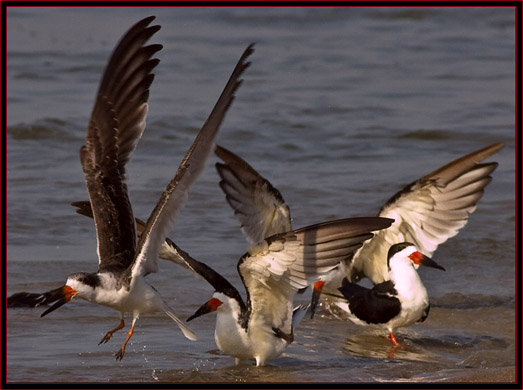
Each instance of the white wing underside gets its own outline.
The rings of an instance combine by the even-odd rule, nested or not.
[[[459,230],[467,224],[469,215],[476,210],[476,204],[483,195],[484,189],[492,179],[489,175],[497,168],[497,163],[476,164],[502,148],[503,144],[495,144],[453,162],[406,187],[392,198],[379,212],[379,216],[396,220],[390,228],[376,233],[355,255],[349,273],[350,279],[356,280],[363,275],[368,277],[375,284],[388,280],[387,254],[391,245],[406,241],[413,243],[421,252],[430,257],[435,252],[439,245],[458,234]],[[458,175],[449,180],[449,175],[454,175]]]
[[[185,167],[181,167],[176,174],[183,176],[179,180],[173,179],[161,197],[157,205],[146,224],[145,230],[149,224],[149,229],[140,236],[139,250],[132,268],[132,275],[146,275],[150,273],[158,272],[158,266],[157,259],[167,234],[172,230],[178,212],[183,206],[187,198],[189,187],[194,181],[199,172],[195,172],[196,175],[186,174]]]
[[[347,264],[349,279],[354,281],[364,276],[369,277],[375,284],[389,279],[386,262],[388,250],[392,244],[405,241],[413,242],[426,256],[431,256],[439,245],[455,235],[466,225],[469,215],[475,211],[477,203],[482,196],[485,188],[491,180],[490,174],[497,167],[497,163],[478,164],[498,151],[505,145],[497,143],[457,159],[406,187],[392,198],[380,211],[379,217],[394,218],[395,222],[390,228],[380,231],[355,254],[353,261]],[[222,179],[220,185],[242,226],[242,230],[250,242],[257,242],[271,234],[281,233],[290,229],[291,222],[289,209],[279,191],[242,159],[224,148],[217,146],[216,153],[225,163],[216,165]],[[331,284],[337,283],[338,279],[333,277]]]
[[[292,320],[293,298],[296,292],[326,274],[342,262],[351,257],[356,250],[361,247],[362,242],[372,237],[371,230],[378,230],[390,225],[391,220],[375,218],[357,218],[344,220],[333,221],[274,236],[251,247],[248,253],[239,262],[238,269],[249,295],[250,305],[252,310],[251,321],[267,323],[286,332],[290,332]]]

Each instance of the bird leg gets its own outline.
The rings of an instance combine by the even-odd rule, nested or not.
[[[106,334],[99,343],[98,345],[99,345],[103,343],[107,343],[111,338],[114,333],[119,330],[123,328],[125,324],[123,319],[121,319],[120,324],[115,328],[106,333]]]
[[[391,340],[394,345],[391,348],[388,353],[388,357],[390,358],[394,358],[395,357],[394,353],[396,349],[403,349],[404,347],[399,343],[397,341],[391,330],[389,338],[387,339]]]
[[[117,360],[121,360],[123,358],[125,351],[126,345],[129,340],[132,336],[134,331],[134,322],[130,330],[129,331],[126,339],[122,345],[120,349],[115,355]]]
[[[392,330],[390,333],[389,340],[391,340],[394,345],[396,346],[400,345],[399,344],[396,339],[395,336],[394,337]]]
[[[388,357],[391,358],[395,358],[395,353],[394,353],[397,348],[402,346],[399,345],[401,344],[399,344],[391,346],[390,350],[388,352]]]

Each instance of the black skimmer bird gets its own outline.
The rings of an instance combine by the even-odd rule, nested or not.
[[[99,343],[105,343],[110,340],[114,332],[124,327],[124,314],[130,312],[133,316],[132,325],[122,346],[116,354],[117,359],[123,359],[126,346],[133,333],[135,324],[141,313],[164,312],[177,323],[184,335],[191,340],[196,340],[194,333],[180,320],[156,290],[146,281],[145,276],[158,270],[157,258],[167,233],[172,229],[177,211],[181,208],[191,185],[203,170],[206,158],[212,150],[219,127],[241,81],[239,77],[250,64],[244,60],[253,52],[252,44],[244,51],[216,104],[159,200],[144,226],[140,237],[137,241],[135,221],[125,182],[125,166],[143,133],[148,106],[149,88],[155,76],[150,73],[160,60],[149,58],[161,49],[161,45],[143,46],[161,26],[148,26],[155,17],[149,17],[137,23],[123,37],[113,52],[102,79],[88,129],[85,146],[81,148],[80,154],[97,234],[99,264],[98,271],[93,273],[82,272],[70,275],[58,295],[55,290],[50,299],[57,301],[43,313],[43,317],[73,299],[82,299],[112,308],[120,313],[120,324],[106,334]]]
[[[294,336],[293,328],[303,316],[306,307],[293,308],[293,298],[297,291],[306,287],[313,281],[330,271],[360,247],[364,241],[372,237],[371,232],[387,228],[394,220],[378,217],[345,219],[327,222],[271,236],[251,246],[238,262],[237,268],[247,293],[247,298],[245,302],[236,288],[223,277],[205,264],[191,258],[188,254],[181,252],[189,268],[207,280],[215,290],[213,297],[200,307],[187,321],[211,312],[217,311],[215,338],[218,348],[226,354],[235,357],[236,364],[245,359],[255,359],[257,366],[264,365],[267,361],[278,357],[293,340]]]
[[[496,143],[471,153],[451,162],[406,186],[387,201],[378,213],[380,217],[391,218],[395,220],[390,228],[379,231],[356,252],[352,258],[314,284],[314,291],[311,310],[313,315],[316,303],[321,291],[336,293],[344,276],[353,282],[365,277],[377,284],[388,280],[387,251],[395,243],[408,241],[413,243],[428,256],[432,256],[438,246],[458,233],[467,224],[469,215],[475,211],[477,203],[484,193],[484,189],[492,179],[490,175],[499,165],[495,162],[483,163],[481,162],[504,147],[504,143]],[[250,242],[255,242],[268,234],[273,234],[290,229],[291,223],[290,211],[280,192],[275,188],[251,166],[237,155],[220,146],[216,146],[215,153],[224,163],[217,163],[216,167],[221,179],[220,186],[240,223],[242,231]]]
[[[336,305],[349,314],[349,319],[359,325],[378,325],[384,327],[390,332],[389,337],[394,345],[399,345],[393,333],[396,328],[406,327],[416,322],[423,322],[428,316],[430,307],[428,293],[417,272],[420,265],[446,270],[430,258],[421,253],[414,244],[407,242],[391,245],[387,257],[387,264],[389,272],[389,280],[375,285],[371,289],[349,282],[345,277],[339,290],[347,301],[341,302],[337,300]]]

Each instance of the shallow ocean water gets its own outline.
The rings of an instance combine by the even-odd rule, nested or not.
[[[455,159],[495,142],[505,142],[505,148],[488,160],[500,163],[467,226],[454,238],[440,246],[433,258],[448,270],[419,270],[432,301],[428,320],[397,332],[403,347],[393,351],[382,330],[360,327],[325,314],[302,321],[293,343],[281,357],[258,369],[250,362],[234,367],[234,359],[219,352],[214,342],[214,317],[209,315],[190,323],[200,341],[187,341],[173,322],[164,315],[142,315],[121,363],[112,356],[125,337],[123,331],[107,344],[98,346],[99,339],[119,322],[117,312],[78,300],[41,319],[42,308],[7,310],[7,382],[356,382],[512,382],[516,379],[515,180],[515,11],[511,8],[306,8],[200,7],[78,8],[9,7],[8,11],[7,102],[7,295],[20,291],[43,291],[59,286],[71,272],[96,269],[96,242],[92,221],[76,214],[69,203],[87,198],[78,152],[84,141],[87,122],[102,70],[116,42],[131,25],[145,16],[155,15],[162,28],[151,41],[164,44],[151,93],[148,126],[128,167],[128,186],[136,217],[146,219],[214,104],[242,51],[250,42],[256,42],[252,63],[220,130],[217,142],[243,157],[278,188],[290,206],[295,228],[334,218],[375,215],[383,203],[405,185]],[[214,155],[194,187],[170,237],[194,257],[210,265],[240,287],[235,265],[248,246],[218,185],[219,178],[214,168]],[[164,262],[161,273],[147,277],[184,319],[212,296],[212,288],[186,271]],[[309,296],[297,296],[296,302],[307,301]]]

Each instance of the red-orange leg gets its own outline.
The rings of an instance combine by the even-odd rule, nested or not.
[[[132,336],[134,331],[134,323],[133,325],[128,333],[126,340],[125,340],[120,349],[115,355],[117,360],[121,360],[123,358],[125,351],[126,346],[129,340]]]
[[[392,342],[394,344],[390,349],[388,353],[388,357],[390,358],[394,358],[395,356],[395,354],[394,353],[397,348],[402,349],[403,347],[397,341],[395,337],[391,331],[390,334],[389,338]]]
[[[107,343],[111,338],[114,333],[119,330],[123,328],[125,324],[123,319],[121,319],[120,323],[117,327],[110,331],[106,333],[106,334],[99,343],[98,345],[102,344],[103,343]]]
[[[391,330],[389,338],[393,343],[394,345],[398,346],[399,344],[396,340],[395,336],[393,334]]]

